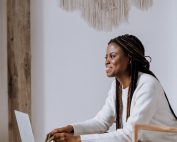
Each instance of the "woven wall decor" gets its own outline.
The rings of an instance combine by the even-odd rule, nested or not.
[[[68,11],[80,10],[82,18],[92,27],[99,31],[112,31],[113,29],[114,28],[119,26],[123,21],[127,21],[130,8],[133,5],[142,10],[146,10],[152,6],[153,0],[60,0],[60,7],[65,10]]]

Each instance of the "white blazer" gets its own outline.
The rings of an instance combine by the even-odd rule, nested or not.
[[[102,108],[93,119],[88,120],[80,123],[73,124],[74,130],[74,135],[81,135],[81,141],[84,142],[132,142],[132,126],[136,123],[150,124],[163,125],[171,127],[177,127],[177,121],[172,114],[164,94],[164,90],[158,80],[149,74],[141,73],[141,71],[138,75],[137,87],[134,92],[131,105],[130,112],[130,116],[124,126],[123,129],[119,129],[111,132],[105,133],[115,121],[116,116],[115,107],[115,100],[116,96],[115,94],[116,84],[114,80],[112,84],[111,88],[108,93],[108,96],[103,107]],[[139,139],[143,141],[154,142],[177,142],[177,134],[170,133],[154,132],[145,132],[141,131]]]

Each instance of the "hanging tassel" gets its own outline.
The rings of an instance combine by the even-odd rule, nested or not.
[[[153,0],[132,0],[135,6],[140,9],[142,10],[146,10],[150,8],[153,4]]]
[[[134,3],[138,8],[143,9],[148,9],[151,5],[152,7],[152,0],[60,0],[60,7],[65,10],[68,11],[80,10],[82,18],[92,27],[99,31],[111,31],[118,26],[123,22],[128,21],[128,18],[130,1]]]
[[[84,2],[83,1],[85,0],[60,0],[60,7],[65,10],[68,11],[73,11],[81,8]]]
[[[126,21],[128,18],[128,0],[84,0],[85,2],[81,10],[81,14],[83,18],[91,26],[95,28],[100,31],[110,31],[114,28],[118,26],[122,21]]]

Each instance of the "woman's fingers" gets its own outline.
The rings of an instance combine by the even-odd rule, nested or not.
[[[51,134],[60,133],[61,133],[65,130],[62,128],[58,128],[54,129],[52,132],[51,130]]]
[[[53,140],[56,142],[66,142],[65,138],[57,138]]]
[[[68,125],[66,126],[61,128],[57,128],[53,130],[49,133],[47,134],[46,139],[47,140],[56,134],[58,135],[58,133],[68,133],[73,134],[74,130],[72,125]],[[45,142],[47,142],[46,140]]]
[[[46,138],[45,142],[49,142],[48,141],[54,134],[58,132],[58,129],[61,129],[59,128],[57,129],[55,129],[47,134],[46,137]]]
[[[63,127],[61,128],[57,128],[51,131],[49,134],[54,135],[52,134],[58,133],[69,132],[68,127]]]
[[[47,134],[47,138],[49,138],[55,134],[56,133],[62,133],[63,132],[62,128],[58,128],[53,130]]]
[[[66,140],[66,134],[64,133],[56,133],[52,136],[54,136],[54,139],[52,139],[56,142],[65,142]]]

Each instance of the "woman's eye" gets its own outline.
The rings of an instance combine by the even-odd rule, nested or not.
[[[117,56],[114,54],[112,54],[110,55],[111,59],[115,58]]]

